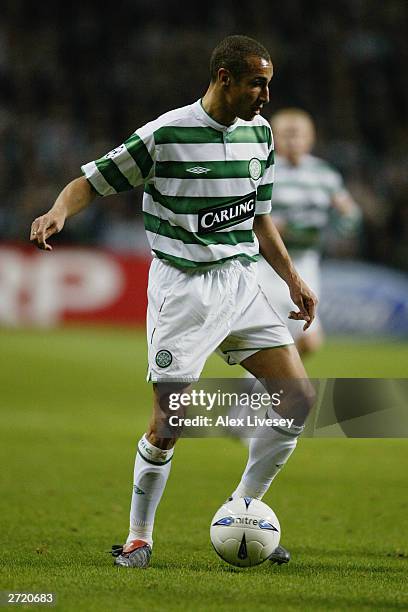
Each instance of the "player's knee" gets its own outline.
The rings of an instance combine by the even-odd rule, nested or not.
[[[306,413],[309,414],[309,413],[315,404],[317,398],[317,394],[311,382],[307,380],[307,383],[302,391],[302,402],[305,408]]]
[[[290,405],[289,412],[291,417],[295,419],[295,424],[302,425],[306,420],[316,401],[316,392],[312,384],[309,380],[302,380],[300,384],[295,384],[288,402]]]

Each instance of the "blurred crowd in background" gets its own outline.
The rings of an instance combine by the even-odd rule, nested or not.
[[[328,256],[356,257],[408,270],[408,118],[408,2],[404,0],[339,0],[333,3],[322,0],[288,0],[284,3],[262,0],[252,3],[231,0],[182,3],[176,0],[123,0],[98,7],[93,3],[35,3],[28,0],[9,0],[2,3],[0,26],[0,241],[27,241],[31,220],[49,208],[64,185],[80,174],[80,165],[97,158],[119,144],[137,128],[167,110],[193,102],[203,94],[207,86],[209,58],[213,48],[224,36],[235,33],[251,35],[269,48],[276,72],[271,83],[271,101],[263,113],[266,117],[284,106],[300,106],[315,118],[318,138],[315,153],[331,162],[342,173],[348,187],[364,213],[361,234],[349,240],[330,241],[325,248]],[[97,200],[93,206],[70,221],[57,241],[68,243],[105,246],[113,249],[148,251],[141,218],[141,190]]]

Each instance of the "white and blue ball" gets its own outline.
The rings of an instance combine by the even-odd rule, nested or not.
[[[248,497],[234,499],[223,504],[215,514],[211,522],[210,536],[213,547],[219,556],[228,563],[240,567],[249,567],[258,565],[266,561],[279,544],[281,531],[277,516],[269,506],[260,500]]]

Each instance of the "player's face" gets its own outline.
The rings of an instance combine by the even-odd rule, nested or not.
[[[309,153],[313,146],[315,138],[313,124],[303,116],[289,115],[283,115],[276,118],[272,123],[276,151],[282,156],[286,158],[294,164],[297,164],[304,155]]]
[[[226,94],[226,99],[230,112],[235,116],[247,121],[252,120],[256,115],[260,114],[264,104],[269,103],[269,91],[268,86],[273,74],[273,67],[270,61],[257,57],[251,57],[247,59],[249,69],[248,73],[237,80],[232,77]]]

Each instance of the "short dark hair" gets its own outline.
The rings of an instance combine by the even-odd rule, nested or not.
[[[247,58],[252,57],[260,57],[271,62],[270,54],[264,46],[255,40],[247,36],[241,35],[231,35],[222,40],[215,48],[211,56],[210,65],[210,74],[212,83],[216,81],[218,72],[220,68],[224,68],[230,71],[233,76],[238,80],[249,70]]]

